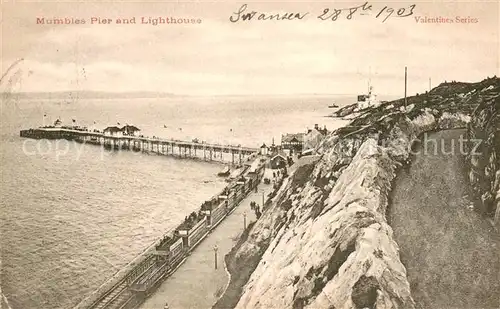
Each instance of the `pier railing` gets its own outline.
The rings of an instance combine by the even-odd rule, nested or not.
[[[250,147],[246,147],[239,145],[228,145],[213,143],[208,143],[193,141],[186,141],[153,137],[149,137],[129,135],[109,135],[99,132],[62,128],[50,128],[25,129],[20,131],[20,136],[23,137],[37,139],[61,139],[83,143],[99,145],[106,149],[139,151],[158,154],[209,161],[217,161],[226,162],[234,164],[241,164],[257,154],[259,149]]]

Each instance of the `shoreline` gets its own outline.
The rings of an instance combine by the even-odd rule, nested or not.
[[[93,308],[99,301],[103,300],[111,293],[118,289],[122,285],[125,280],[131,280],[127,277],[138,267],[142,267],[140,263],[145,263],[154,257],[151,253],[155,251],[155,247],[160,244],[165,237],[170,237],[186,223],[183,220],[180,224],[164,233],[162,238],[156,240],[144,250],[135,258],[124,267],[118,271],[95,290],[74,306],[73,309]],[[193,250],[206,238],[210,231],[214,231],[218,225],[233,212],[231,211],[223,216],[215,225],[211,227],[193,244],[187,247],[187,256]],[[254,158],[252,165],[245,168],[241,169],[238,178],[248,174],[251,167],[255,165],[255,172],[259,173],[262,168],[262,163],[259,158]],[[209,200],[219,199],[218,197],[231,190],[235,186],[236,182],[234,181],[227,184],[224,189],[212,196]],[[133,300],[134,304],[138,301],[145,301],[137,298],[132,294],[127,301]],[[138,277],[132,280],[132,282],[147,274],[140,271]],[[241,200],[237,200],[233,210],[240,205]],[[167,277],[175,273],[168,271]],[[167,278],[163,276],[159,284]],[[174,265],[174,268],[177,269],[179,265]],[[260,184],[259,176],[256,177]],[[196,225],[200,225],[199,221]],[[206,222],[205,217],[203,222]],[[128,285],[125,290],[128,290]],[[249,195],[246,193],[245,197]]]

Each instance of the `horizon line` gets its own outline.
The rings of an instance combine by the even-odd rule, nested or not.
[[[190,97],[200,97],[219,96],[217,97],[226,96],[295,96],[297,95],[302,96],[348,96],[357,95],[360,93],[315,93],[317,92],[309,93],[267,93],[245,94],[240,93],[224,94],[191,94],[168,92],[144,90],[130,91],[111,91],[89,90],[62,90],[60,91],[22,91],[16,92],[0,91],[0,95],[11,95],[15,94],[22,95],[32,95],[41,94],[45,95],[54,94],[62,94],[77,93],[117,95],[130,94],[140,94],[163,95],[167,96]],[[398,94],[388,94],[382,96],[398,96]]]

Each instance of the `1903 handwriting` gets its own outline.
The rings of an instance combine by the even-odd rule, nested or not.
[[[358,13],[361,15],[369,15],[369,12],[373,12],[373,6],[366,2],[359,6],[349,8],[337,9],[330,10],[329,8],[325,8],[322,13],[316,18],[323,20],[330,20],[334,21],[338,19],[344,11],[346,14],[346,19],[351,20],[356,13]],[[407,7],[401,7],[397,10],[391,7],[385,6],[381,10],[376,10],[377,14],[374,16],[377,18],[383,18],[382,22],[384,22],[390,17],[408,17],[412,15],[416,5],[412,4]],[[396,15],[392,14],[396,13]]]
[[[335,21],[344,16],[346,20],[350,20],[357,15],[371,15],[371,13],[376,13],[375,18],[379,19],[384,22],[391,17],[408,17],[413,15],[415,10],[416,4],[412,4],[404,7],[395,8],[387,6],[387,5],[380,9],[374,9],[372,5],[366,2],[364,4],[357,6],[345,8],[324,8],[322,13],[316,16],[316,18],[322,21]],[[233,13],[229,18],[230,21],[234,23],[242,21],[250,21],[255,20],[259,21],[266,20],[302,20],[311,13],[307,12],[285,13],[271,13],[252,11],[251,12],[247,11],[248,6],[247,4],[243,4],[238,11]]]

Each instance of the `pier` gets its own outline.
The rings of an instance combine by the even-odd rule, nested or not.
[[[168,277],[187,259],[190,254],[207,236],[213,230],[229,215],[230,215],[245,197],[256,188],[263,178],[267,159],[263,157],[256,157],[250,163],[245,163],[239,175],[220,192],[202,204],[198,210],[188,215],[185,220],[172,231],[166,232],[164,236],[128,265],[80,303],[73,309],[134,309],[141,305],[161,284]]]
[[[123,135],[117,136],[105,134],[97,131],[79,130],[71,128],[51,127],[41,127],[41,128],[22,130],[19,132],[21,137],[36,139],[63,139],[80,143],[97,145],[107,149],[138,151],[182,158],[186,158],[226,163],[234,165],[240,165],[251,157],[255,156],[258,152],[257,148],[246,147],[230,145],[213,144],[191,141],[183,141],[153,137],[148,137],[129,135]]]

